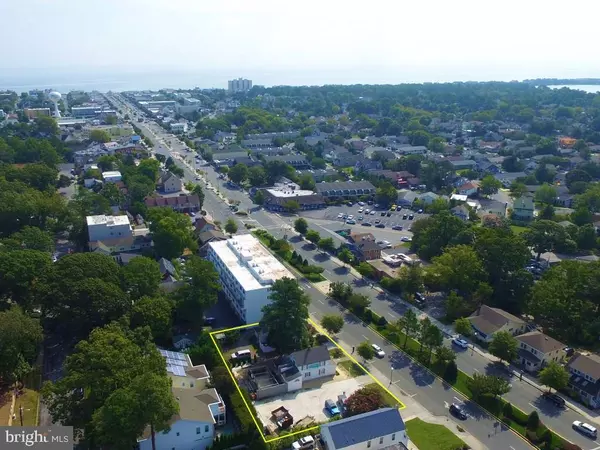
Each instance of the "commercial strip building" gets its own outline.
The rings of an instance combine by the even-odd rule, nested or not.
[[[259,322],[262,317],[262,308],[270,303],[269,297],[270,289],[274,282],[283,278],[295,278],[293,274],[266,249],[254,236],[249,234],[234,237],[225,241],[210,242],[206,258],[213,263],[216,270],[219,274],[222,288],[235,312],[243,323],[250,323]]]
[[[363,196],[370,196],[376,194],[376,189],[369,181],[357,181],[355,182],[349,181],[347,182],[327,182],[317,183],[315,187],[315,192],[327,199],[334,199],[338,198],[349,199],[354,199]]]
[[[326,206],[325,201],[322,195],[314,193],[313,191],[307,190],[296,189],[292,187],[281,185],[283,186],[275,186],[271,188],[264,189],[264,207],[273,211],[283,211],[288,209],[286,204],[291,201],[297,202],[301,210],[316,209],[322,208]]]

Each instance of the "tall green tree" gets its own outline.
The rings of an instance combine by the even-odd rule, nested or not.
[[[263,167],[259,165],[249,168],[247,178],[252,187],[259,187],[265,185],[267,179],[267,175]]]
[[[456,320],[455,319],[454,325],[455,331],[461,335],[467,337],[471,335],[473,331],[471,324],[467,317],[463,317]]]
[[[201,185],[197,184],[193,186],[191,193],[198,196],[199,200],[199,207],[201,210],[204,202],[205,196],[205,195]]]
[[[263,317],[260,324],[267,332],[270,345],[277,348],[280,352],[285,354],[305,348],[309,345],[310,341],[307,326],[309,298],[300,288],[296,280],[288,278],[278,279],[273,285],[269,297],[271,303],[263,307]]]
[[[192,232],[192,225],[188,216],[174,211],[169,208],[153,208],[148,213],[150,224],[149,228],[153,239],[155,252],[160,256],[168,259],[172,259],[182,255],[185,249],[188,248],[193,251],[198,247]]]
[[[372,347],[369,341],[362,341],[358,346],[356,350],[358,354],[364,361],[368,361],[374,358],[375,355],[375,351]]]
[[[468,226],[460,219],[445,211],[438,214],[417,221],[412,225],[413,239],[411,245],[411,249],[417,253],[422,259],[429,260],[434,257],[441,255],[444,248],[450,245],[464,243],[460,241],[465,235]]]
[[[51,267],[52,261],[49,254],[38,250],[13,250],[15,251],[0,252],[0,300],[10,301],[21,306],[26,310],[31,310],[37,302],[37,297],[35,291],[36,285],[41,275]]]
[[[303,235],[307,233],[308,229],[308,224],[305,218],[299,218],[295,220],[294,225],[294,230]]]
[[[518,342],[514,336],[508,331],[499,331],[493,335],[492,340],[489,345],[489,352],[504,362],[511,363],[517,357],[518,347]]]
[[[421,292],[424,287],[424,277],[422,265],[416,263],[408,265],[403,265],[400,269],[398,277],[399,284],[403,293],[414,296],[417,292]]]
[[[420,325],[419,320],[416,314],[413,309],[409,308],[404,314],[398,321],[397,325],[401,331],[405,334],[403,348],[406,348],[408,338],[413,338],[417,335]]]
[[[201,327],[203,320],[203,313],[217,302],[217,296],[220,289],[219,277],[212,263],[204,259],[194,255],[188,259],[182,274],[188,281],[179,287],[175,293],[175,297],[177,301],[177,317],[181,320],[190,322],[196,326]]]
[[[542,253],[554,250],[556,246],[565,240],[565,232],[561,225],[549,220],[537,220],[530,225],[529,229],[522,234],[527,244],[536,252],[538,261]]]
[[[567,387],[569,381],[570,375],[569,371],[562,366],[558,363],[554,361],[550,361],[539,373],[539,379],[542,384],[548,386],[550,391],[553,388],[558,391]]]
[[[32,318],[25,314],[21,308],[17,306],[12,306],[11,308],[0,313],[0,377],[5,383],[9,383],[17,381],[22,381],[24,376],[31,370],[31,366],[37,356],[43,338],[42,329],[38,320]]]
[[[135,302],[132,308],[131,315],[131,327],[134,328],[149,326],[153,337],[156,340],[166,341],[171,332],[173,317],[174,305],[173,301],[168,298],[161,296],[155,297],[142,297]]]
[[[427,272],[427,277],[430,283],[434,285],[439,286],[446,291],[457,290],[464,296],[471,296],[478,288],[483,283],[487,281],[487,275],[482,262],[472,246],[465,245],[457,245],[446,249],[442,255],[433,258],[432,263]]]
[[[481,181],[479,189],[482,194],[486,196],[489,196],[497,193],[502,186],[502,183],[498,180],[492,175],[488,175],[483,177]]]
[[[248,175],[248,167],[244,164],[235,164],[229,171],[228,175],[231,181],[235,183],[243,183],[247,179]]]
[[[320,235],[317,231],[313,230],[308,230],[305,235],[306,239],[310,241],[312,243],[316,245],[317,243],[320,239]]]
[[[227,233],[231,235],[235,234],[238,230],[238,226],[234,219],[230,217],[227,220],[224,228],[226,233]]]
[[[162,277],[158,263],[150,258],[140,256],[134,258],[126,265],[121,270],[123,281],[123,287],[125,291],[130,294],[131,298],[135,300],[145,296],[153,296],[157,294]]]
[[[557,196],[557,191],[554,186],[547,184],[543,184],[545,185],[540,186],[538,190],[535,193],[535,200],[542,203],[549,205],[553,205],[555,203]]]
[[[340,332],[343,327],[344,323],[343,317],[339,315],[332,314],[328,314],[323,316],[320,323],[322,327],[331,334],[335,334]]]
[[[343,247],[338,253],[337,255],[338,259],[344,263],[345,264],[349,264],[353,261],[354,257],[352,253],[347,247]]]

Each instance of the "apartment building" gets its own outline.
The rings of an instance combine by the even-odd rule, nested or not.
[[[129,219],[127,215],[113,216],[98,215],[94,216],[87,216],[86,220],[87,221],[89,242],[109,240],[122,237],[130,237],[134,234]]]
[[[228,81],[228,93],[244,92],[249,91],[252,87],[252,80],[240,78],[232,80]]]
[[[253,236],[249,234],[237,236],[224,241],[210,242],[206,258],[213,263],[216,270],[219,274],[222,288],[232,307],[240,319],[245,323],[252,323],[259,322],[262,317],[262,308],[270,303],[269,296],[271,287],[275,281],[284,278],[295,278],[293,274],[284,266]]]

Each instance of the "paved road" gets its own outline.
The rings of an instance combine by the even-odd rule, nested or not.
[[[372,363],[381,373],[388,373],[394,368],[394,385],[410,395],[431,412],[437,415],[447,414],[445,405],[456,400],[460,395],[443,385],[417,365],[411,363],[405,355],[381,340],[378,335],[351,316],[346,315],[346,324],[339,337],[348,346],[355,346],[367,339],[382,346],[387,353],[393,355],[392,360],[378,360]],[[570,410],[560,410],[541,399],[539,390],[525,382],[512,379],[513,389],[504,397],[512,403],[527,412],[536,409],[542,421],[558,433],[585,449],[596,449],[600,444],[584,437],[570,427],[574,420],[586,420],[579,414]],[[331,281],[351,282],[354,290],[371,298],[373,311],[391,321],[398,320],[407,309],[406,303],[383,294],[372,288],[329,257],[320,254],[300,239],[294,238],[289,240],[299,254],[325,269],[324,276]],[[257,224],[279,238],[290,234],[289,228],[295,217],[280,216],[255,207],[245,192],[228,188],[211,166],[206,166],[202,169],[206,179],[229,198],[240,202],[240,209],[252,211],[244,221]],[[489,417],[475,403],[466,405],[472,416],[463,426],[472,434],[485,443],[490,439],[494,439],[493,448],[531,448],[528,444],[509,431],[496,429],[497,434],[488,439],[488,434],[494,434],[494,419]],[[494,367],[488,359],[476,352],[458,352],[457,365],[468,374],[494,372]],[[339,312],[339,305],[329,300],[319,291],[307,282],[301,284],[312,299],[310,312],[317,320],[325,313]],[[173,141],[163,129],[154,124],[136,123],[156,145],[155,152],[171,155],[176,151],[164,145],[165,139]],[[230,217],[235,217],[220,198],[212,191],[205,189],[205,209],[217,220],[223,221]],[[185,180],[195,182],[196,174],[176,158],[176,163],[184,169]],[[321,227],[324,235],[330,227]],[[239,232],[247,232],[241,225]],[[450,345],[448,338],[445,344]]]

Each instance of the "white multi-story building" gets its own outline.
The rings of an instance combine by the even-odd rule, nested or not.
[[[105,171],[107,172],[102,172],[102,177],[104,182],[116,183],[122,180],[122,176],[120,171]]]
[[[228,83],[228,91],[231,93],[240,92],[244,92],[249,91],[252,87],[252,81],[247,79],[237,78],[239,79],[229,80]]]
[[[252,323],[259,322],[262,317],[262,308],[270,302],[269,298],[270,289],[274,282],[283,278],[295,278],[293,274],[268,251],[254,236],[248,234],[238,236],[224,241],[210,242],[207,257],[214,265],[220,277],[222,287],[234,310],[241,320],[246,323]]]
[[[184,122],[175,122],[170,124],[170,128],[173,133],[186,133],[188,130],[188,124]]]
[[[109,240],[133,236],[133,231],[129,219],[127,215],[113,216],[98,215],[94,216],[87,216],[88,236],[90,242]]]

